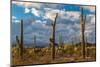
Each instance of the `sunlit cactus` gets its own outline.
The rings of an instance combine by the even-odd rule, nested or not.
[[[62,50],[64,47],[62,37],[61,33],[60,35],[59,33],[59,45],[61,48]]]
[[[16,46],[18,49],[20,45],[20,41],[17,35],[16,38]]]
[[[34,35],[34,43],[33,48],[35,48],[36,44],[36,35]]]
[[[57,17],[58,17],[58,13],[57,12],[55,19],[53,23],[51,23],[52,27],[52,37],[50,39],[51,44],[50,42],[52,49],[51,47],[52,52],[51,53],[53,61],[55,58],[55,30]]]
[[[81,38],[80,38],[82,49],[82,56],[85,60],[85,37],[84,33],[85,29],[85,17],[83,17],[83,8],[81,7],[80,6],[81,10],[81,18],[80,22],[81,28]]]
[[[20,57],[23,58],[23,20],[21,20],[21,24],[20,31],[20,47],[19,45],[20,53]]]

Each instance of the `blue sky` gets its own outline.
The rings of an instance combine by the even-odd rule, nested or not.
[[[15,39],[16,35],[20,35],[20,20],[22,19],[24,22],[24,43],[33,43],[34,34],[37,38],[37,42],[41,42],[42,44],[42,42],[49,43],[49,39],[51,35],[51,24],[54,20],[55,14],[58,13],[58,15],[56,27],[56,41],[58,44],[59,40],[59,34],[62,35],[63,42],[66,43],[71,43],[73,39],[75,43],[76,42],[79,42],[80,32],[80,6],[78,5],[59,4],[54,4],[42,3],[26,2],[19,2],[13,1],[12,4],[12,33],[11,31],[12,35],[12,42],[15,43]],[[83,14],[84,12],[84,16],[86,16],[85,35],[87,39],[88,42],[95,43],[95,7],[93,6],[82,6],[84,9]]]

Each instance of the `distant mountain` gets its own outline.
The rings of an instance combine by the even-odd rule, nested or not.
[[[50,46],[49,45],[49,43],[43,42],[37,42],[36,44],[27,42],[24,42],[24,46],[29,47],[34,47],[32,46],[36,47],[40,47],[41,48]],[[16,45],[16,43],[14,43],[13,42],[12,47],[15,47]],[[57,42],[56,44],[55,42],[55,46],[58,46]]]
[[[90,46],[96,46],[96,43],[85,43],[87,47]],[[78,44],[74,44],[77,46],[78,46],[82,43],[76,43]]]
[[[37,47],[45,47],[49,46],[49,43],[37,42],[34,46],[34,43],[30,43],[26,42],[26,44],[24,41],[24,46],[29,47],[34,47],[32,46]],[[12,47],[15,47],[16,45],[16,43],[14,43],[13,42]]]

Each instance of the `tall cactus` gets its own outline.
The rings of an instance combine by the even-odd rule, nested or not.
[[[72,39],[71,44],[74,45],[74,37],[73,38],[72,36],[71,41]]]
[[[83,9],[84,8],[80,7],[81,11],[81,18],[80,22],[81,28],[81,38],[80,38],[82,49],[82,56],[85,60],[85,38],[84,34],[85,28],[85,18],[83,16]]]
[[[16,44],[17,48],[19,48],[20,44],[20,42],[18,36],[16,36]],[[18,50],[18,51],[19,51],[20,50]]]
[[[19,45],[20,53],[20,57],[23,58],[23,20],[21,20],[21,24],[20,31],[20,47]]]
[[[87,43],[88,45],[87,38],[86,36],[85,38],[85,45],[86,49],[85,47],[86,53],[86,57],[88,57],[87,48]]]
[[[52,49],[51,47],[52,53],[51,51],[53,61],[55,58],[55,32],[56,22],[58,15],[58,14],[57,12],[54,22],[52,24],[52,36],[50,40],[51,41],[51,45]]]
[[[63,35],[59,34],[59,44],[63,50],[63,45],[62,36]]]
[[[20,57],[20,41],[18,36],[16,36],[16,44],[18,55],[19,59]]]
[[[34,43],[33,48],[35,48],[36,44],[36,35],[34,35]]]

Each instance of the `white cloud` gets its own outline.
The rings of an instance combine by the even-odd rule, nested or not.
[[[20,23],[20,20],[19,20],[15,19],[17,20],[12,20],[13,23]]]
[[[87,17],[87,21],[88,20],[86,23],[85,30],[86,37],[87,35],[89,37],[91,33],[95,32],[95,15],[91,14],[90,13]]]
[[[44,19],[49,19],[54,20],[54,19],[56,15],[54,14],[58,13],[60,18],[63,19],[67,19],[73,21],[78,20],[80,15],[80,12],[78,11],[68,11],[56,9],[49,8],[45,8],[46,14],[45,12]]]
[[[34,22],[42,24],[44,27],[46,25],[47,21],[43,20],[45,21],[37,20]]]
[[[88,18],[90,23],[93,24],[95,24],[95,15],[94,14],[90,14],[86,16],[88,17],[86,18]]]
[[[19,20],[18,20],[16,16],[12,16],[12,22],[15,23],[19,23],[21,21]]]
[[[68,11],[64,12],[66,11],[61,11],[60,17],[63,19],[68,19],[72,21],[78,20],[80,15],[80,12],[76,11]]]
[[[45,8],[46,13],[45,14],[43,18],[45,19],[49,19],[53,21],[54,21],[54,20],[56,16],[56,14],[60,12],[60,10],[56,9],[49,8]]]
[[[12,19],[18,19],[14,16],[12,16]]]
[[[25,13],[29,13],[30,11],[30,9],[29,8],[25,8]]]
[[[48,12],[47,14],[46,12],[46,17],[52,20],[53,22],[56,16],[56,13]]]
[[[96,11],[95,10],[95,6],[83,6],[83,8],[91,11],[92,12]]]
[[[38,23],[42,23],[42,21],[41,20],[37,20],[34,22]]]
[[[17,5],[19,6],[28,7],[26,8],[32,7],[40,9],[38,8],[40,8],[42,4],[41,3],[37,3],[27,2],[22,2],[12,1],[12,3]]]
[[[32,8],[31,11],[32,15],[33,13],[34,15],[39,17],[40,15],[40,11],[34,8]]]
[[[95,16],[93,16],[91,22],[93,24],[95,24]]]

